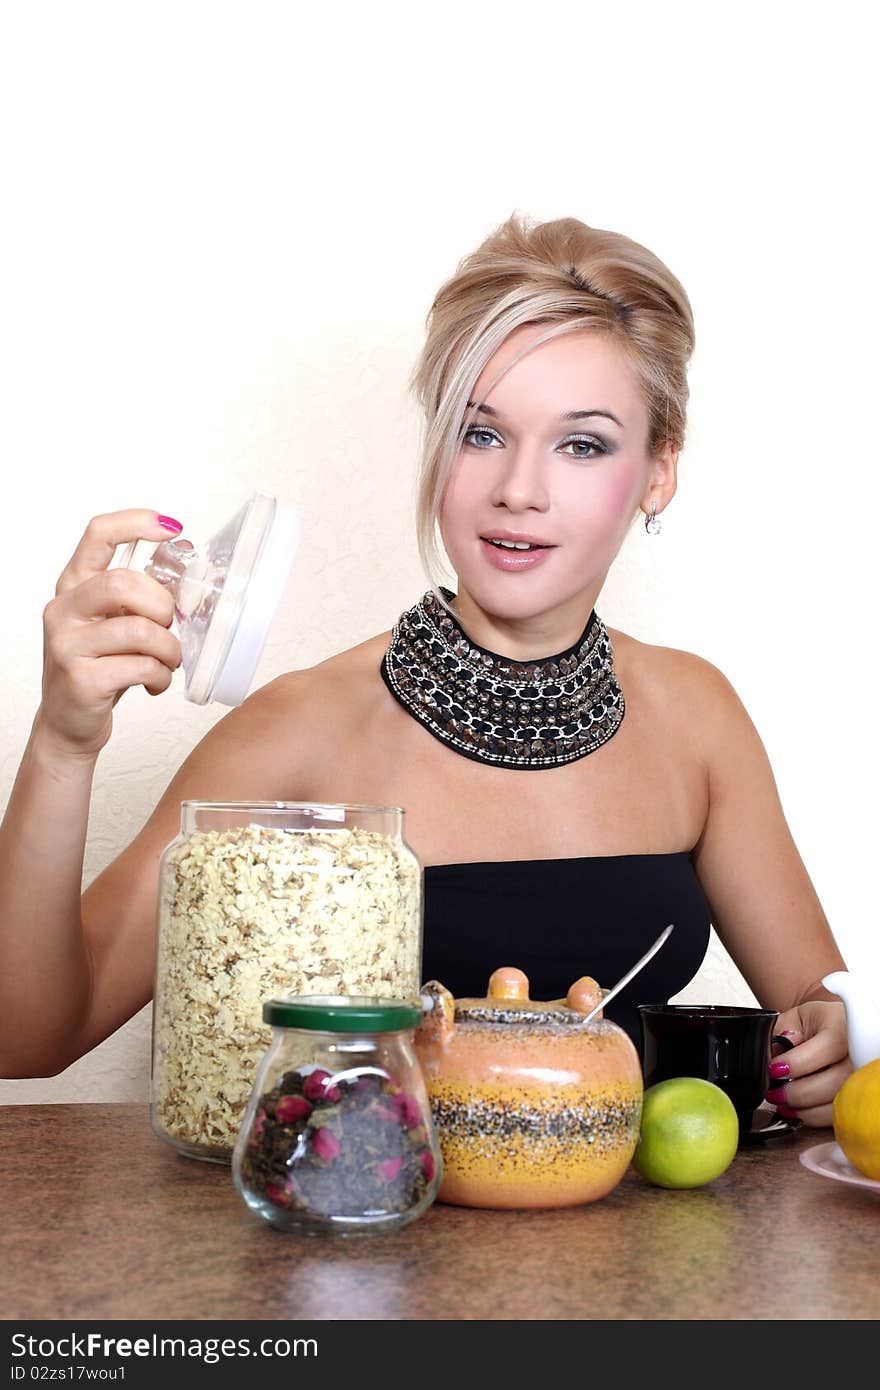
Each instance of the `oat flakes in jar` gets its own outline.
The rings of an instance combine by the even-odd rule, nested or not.
[[[418,1001],[422,942],[422,877],[420,863],[403,838],[403,809],[394,807],[278,802],[184,802],[181,806],[181,829],[160,860],[151,1093],[151,1124],[158,1135],[189,1156],[228,1163],[262,1055],[271,1041],[271,1029],[262,1020],[263,1001],[281,995],[371,995]]]

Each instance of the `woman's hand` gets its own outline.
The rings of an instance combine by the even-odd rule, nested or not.
[[[767,1097],[785,1118],[798,1118],[811,1127],[832,1126],[832,1099],[853,1068],[848,1052],[845,1006],[841,1002],[809,1001],[780,1014],[774,1034],[785,1034],[794,1045],[789,1051],[780,1051],[775,1045],[772,1064],[777,1072],[788,1066],[788,1075],[772,1076]]]
[[[112,709],[127,688],[140,683],[153,696],[167,689],[182,657],[179,640],[168,630],[175,614],[172,595],[149,575],[125,569],[108,570],[117,546],[135,539],[167,540],[178,533],[160,523],[156,511],[133,509],[93,517],[56,586],[56,595],[44,609],[44,662],[41,705],[35,723],[54,750],[79,757],[95,758],[112,734]]]

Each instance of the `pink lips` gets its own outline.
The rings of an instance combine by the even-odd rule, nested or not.
[[[508,572],[517,572],[533,568],[545,561],[555,547],[549,547],[527,551],[510,549],[494,545],[481,537],[480,543],[490,562],[498,569]]]
[[[485,533],[481,533],[481,538],[488,540],[500,540],[516,542],[524,542],[537,547],[546,547],[555,544],[541,537],[528,533],[518,532],[504,528],[490,530]]]

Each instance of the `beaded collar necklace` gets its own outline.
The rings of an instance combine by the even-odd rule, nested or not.
[[[559,766],[590,754],[614,735],[624,717],[625,701],[612,666],[612,644],[604,625],[593,609],[580,639],[565,652],[533,662],[517,662],[473,643],[431,590],[397,620],[379,671],[390,692],[432,735],[464,756],[487,764],[518,769],[538,769]],[[456,597],[450,590],[440,587],[447,602]]]

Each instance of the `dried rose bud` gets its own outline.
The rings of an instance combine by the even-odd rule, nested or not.
[[[312,1113],[312,1105],[303,1096],[285,1095],[276,1104],[275,1118],[279,1124],[291,1124],[306,1118]]]
[[[284,1207],[288,1207],[290,1203],[289,1195],[283,1188],[271,1183],[267,1183],[265,1189],[265,1195],[273,1204]]]
[[[310,1101],[317,1101],[323,1098],[325,1087],[330,1078],[330,1073],[321,1069],[317,1069],[307,1075],[303,1083],[303,1093]]]
[[[384,1182],[392,1182],[397,1176],[403,1163],[403,1157],[387,1158],[378,1164],[378,1171],[379,1175]]]
[[[306,1077],[303,1087],[303,1093],[311,1101],[325,1101],[334,1103],[341,1098],[341,1091],[339,1087],[331,1084],[332,1078],[330,1073],[321,1069],[317,1069]]]
[[[392,1098],[392,1102],[398,1120],[408,1129],[414,1129],[422,1123],[422,1116],[421,1109],[417,1101],[410,1093],[401,1092]]]
[[[340,1141],[327,1127],[321,1127],[313,1134],[311,1147],[314,1153],[320,1158],[327,1161],[331,1161],[338,1157],[341,1149]]]
[[[424,1149],[420,1157],[422,1171],[426,1181],[430,1183],[434,1179],[436,1172],[436,1164],[434,1156],[430,1149]]]

